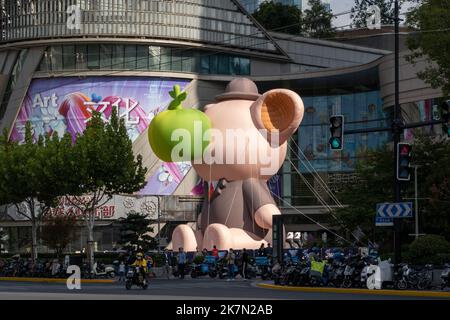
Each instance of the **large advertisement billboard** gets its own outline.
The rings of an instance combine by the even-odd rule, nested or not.
[[[94,110],[100,113],[106,122],[110,117],[115,106],[120,117],[124,119],[130,139],[134,142],[142,135],[146,133],[146,129],[155,115],[165,109],[172,99],[169,94],[175,84],[180,85],[181,89],[185,89],[189,81],[160,78],[136,77],[114,77],[67,77],[36,79],[32,81],[12,129],[11,138],[16,141],[22,141],[24,137],[25,126],[28,121],[32,123],[35,139],[40,135],[57,133],[61,136],[68,131],[75,140],[77,134],[83,134]],[[141,195],[172,195],[191,168],[191,163],[163,163],[158,169],[153,176],[149,177],[147,186],[141,191]]]

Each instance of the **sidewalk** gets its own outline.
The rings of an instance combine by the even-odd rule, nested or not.
[[[318,288],[308,287],[296,287],[284,286],[276,285],[268,283],[256,283],[256,286],[260,288],[276,290],[287,291],[307,292],[318,293],[328,293],[351,294],[375,295],[392,296],[421,297],[426,298],[450,298],[450,292],[446,291],[419,291],[407,290],[403,291],[399,290],[380,290],[358,289],[333,288],[323,287]]]
[[[0,277],[0,281],[15,282],[22,282],[43,283],[66,283],[67,279],[61,278],[37,278],[15,277]],[[114,279],[81,279],[81,283],[84,284],[110,284],[118,282]]]

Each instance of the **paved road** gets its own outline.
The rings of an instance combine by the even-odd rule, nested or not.
[[[355,294],[321,293],[293,292],[265,289],[256,287],[254,282],[239,280],[229,282],[217,279],[213,280],[205,278],[204,279],[166,280],[152,280],[148,290],[134,288],[130,291],[126,291],[123,284],[83,284],[81,290],[70,292],[64,284],[21,283],[15,282],[0,282],[0,300],[15,299],[45,299],[68,300],[74,299],[87,300],[162,300],[166,299],[181,300],[209,300],[213,299],[232,300],[241,300],[288,299],[303,300],[317,299],[324,300],[394,300],[417,299],[421,298]]]

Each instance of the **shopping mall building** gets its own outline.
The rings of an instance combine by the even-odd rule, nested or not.
[[[289,154],[285,165],[269,183],[272,191],[281,197],[280,206],[284,213],[307,213],[326,224],[329,215],[325,204],[335,206],[321,180],[331,189],[352,180],[356,161],[363,159],[366,151],[389,142],[389,133],[358,134],[346,136],[344,152],[332,152],[328,146],[330,114],[344,114],[348,130],[364,127],[384,127],[388,125],[394,99],[392,37],[391,28],[369,32],[363,30],[344,33],[332,41],[319,40],[268,32],[252,18],[237,0],[140,0],[1,0],[0,65],[0,130],[8,129],[11,139],[22,140],[26,121],[31,121],[36,135],[54,131],[80,133],[86,126],[86,106],[95,106],[99,111],[111,105],[119,107],[126,120],[135,153],[144,155],[144,163],[148,170],[146,187],[137,195],[116,197],[99,210],[95,237],[98,250],[110,250],[117,247],[118,233],[114,221],[132,211],[143,212],[160,219],[160,237],[168,241],[175,226],[181,223],[194,224],[202,202],[202,183],[189,163],[170,164],[159,161],[152,152],[147,142],[147,127],[153,116],[165,108],[170,100],[168,93],[176,83],[189,93],[186,106],[200,108],[214,99],[234,77],[244,76],[255,80],[261,93],[274,88],[287,88],[295,91],[303,98],[305,106],[304,121],[291,143],[294,151]],[[406,121],[429,120],[441,93],[425,84],[415,76],[425,63],[414,66],[401,59],[400,98]],[[12,207],[2,207],[0,214],[0,225],[9,235],[9,251],[27,250],[30,223],[17,214]],[[78,250],[85,246],[86,236],[84,233],[70,248]],[[320,227],[305,223],[300,231],[316,232]],[[439,135],[441,129],[436,126],[425,129]],[[411,132],[406,132],[404,139],[412,139]],[[402,45],[402,58],[407,51]],[[145,114],[145,117],[136,118],[136,114]]]

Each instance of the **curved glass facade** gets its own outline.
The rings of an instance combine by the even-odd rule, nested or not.
[[[388,132],[378,132],[367,134],[359,134],[345,135],[344,142],[344,150],[340,152],[332,151],[329,146],[330,132],[330,125],[329,120],[332,115],[345,115],[345,130],[352,130],[366,128],[387,127],[388,115],[384,112],[379,91],[369,91],[360,93],[326,96],[303,97],[305,108],[305,115],[298,134],[298,144],[303,154],[317,171],[334,172],[353,172],[358,159],[365,156],[366,151],[375,149],[385,144],[388,139]],[[305,166],[300,166],[300,170],[306,171]]]
[[[109,36],[142,37],[182,40],[218,44],[222,46],[236,47],[277,54],[281,53],[274,42],[269,39],[267,33],[256,25],[247,15],[238,8],[235,1],[211,0],[138,0],[6,0],[0,0],[0,27],[1,41],[20,41],[30,39],[61,37],[98,36]]]
[[[291,142],[291,147],[285,164],[278,178],[277,185],[283,201],[296,206],[321,205],[311,188],[320,193],[326,201],[330,201],[318,181],[317,174],[325,181],[330,189],[335,190],[339,186],[346,183],[350,183],[355,179],[354,172],[357,161],[364,159],[367,151],[376,149],[389,141],[389,132],[345,135],[344,140],[344,150],[340,152],[330,150],[329,141],[331,136],[329,119],[333,115],[345,115],[345,130],[368,128],[388,127],[389,115],[384,112],[379,90],[349,93],[338,95],[324,95],[302,96],[305,107],[304,119],[298,131]],[[297,173],[298,169],[302,176]]]
[[[47,48],[38,70],[43,72],[72,70],[100,70],[161,71],[227,75],[250,75],[250,59],[245,57],[202,50],[195,50],[187,48],[180,48],[153,46],[137,45],[106,44],[79,44],[75,45],[68,45],[52,46]]]

